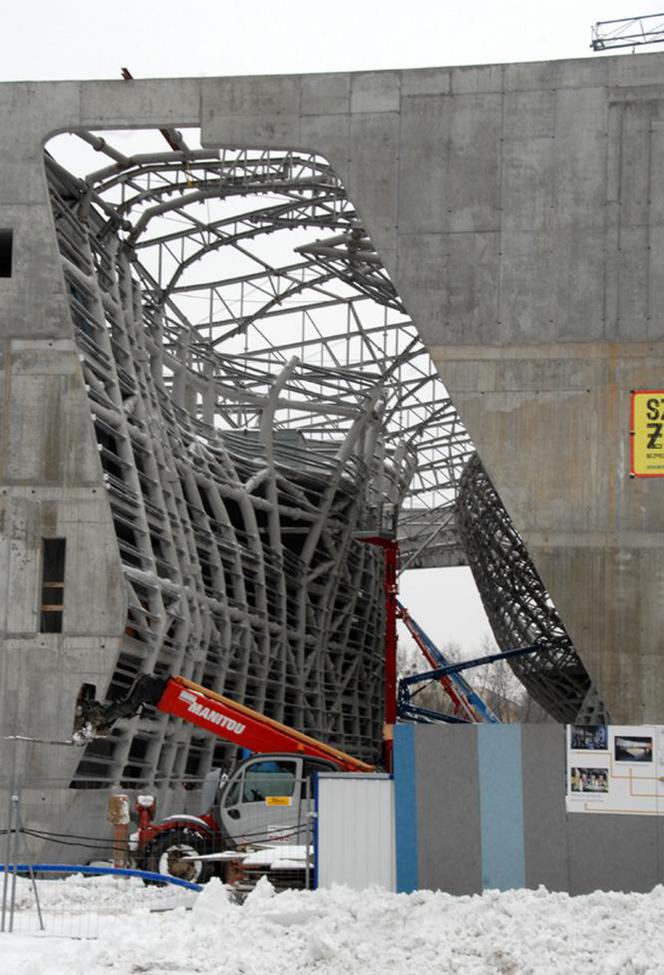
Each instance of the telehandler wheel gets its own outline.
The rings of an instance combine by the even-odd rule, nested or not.
[[[188,856],[208,854],[216,851],[215,844],[195,831],[182,829],[175,829],[164,833],[154,839],[147,852],[146,865],[148,870],[196,883],[205,883],[216,871],[214,862],[189,859]]]

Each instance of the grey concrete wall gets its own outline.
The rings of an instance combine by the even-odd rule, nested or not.
[[[0,228],[14,230],[13,276],[0,279],[0,693],[0,738],[16,734],[57,740],[70,736],[78,689],[84,680],[105,689],[123,632],[126,609],[117,545],[106,497],[55,240],[42,163],[42,142],[49,130],[79,113],[79,85],[60,84],[50,99],[45,88],[22,84],[3,86],[0,92]],[[71,801],[66,788],[81,755],[78,749],[20,743],[17,756],[19,766],[30,769],[23,816],[35,827],[52,827]],[[41,539],[62,536],[67,539],[64,633],[39,634],[39,607],[41,600]],[[9,779],[14,744],[0,739],[0,788]]]

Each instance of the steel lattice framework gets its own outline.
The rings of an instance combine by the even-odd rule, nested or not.
[[[159,318],[165,359],[177,377],[184,366],[198,375],[199,403],[189,404],[222,429],[254,425],[273,375],[294,356],[311,369],[305,382],[301,370],[284,387],[284,395],[309,405],[305,412],[293,408],[274,416],[275,430],[296,429],[308,436],[330,437],[344,424],[343,405],[361,386],[382,385],[383,450],[417,450],[418,462],[400,515],[404,566],[464,562],[454,532],[451,508],[461,470],[474,449],[423,344],[333,169],[317,155],[292,152],[188,150],[180,133],[170,133],[185,151],[126,157],[95,135],[84,136],[94,147],[113,156],[114,163],[85,177],[87,197],[121,236],[142,289],[146,318]],[[204,396],[212,376],[218,392]],[[236,386],[246,391],[238,399]]]
[[[85,381],[128,591],[129,612],[123,648],[111,678],[109,696],[120,694],[139,670],[179,671],[362,756],[374,757],[381,737],[383,608],[381,556],[355,538],[361,530],[394,527],[400,510],[407,565],[435,551],[462,561],[451,520],[456,481],[472,448],[432,364],[336,175],[318,156],[291,152],[172,152],[126,157],[92,134],[83,138],[114,157],[113,164],[80,180],[46,157],[56,226]],[[146,715],[108,740],[90,746],[75,778],[76,785],[121,778],[128,784],[169,780],[201,775],[226,752],[157,715]]]
[[[462,476],[457,504],[457,525],[484,607],[501,650],[541,643],[544,652],[509,661],[510,667],[532,696],[552,717],[561,722],[590,721],[605,722],[607,718],[583,664],[521,539],[477,455],[468,462]]]

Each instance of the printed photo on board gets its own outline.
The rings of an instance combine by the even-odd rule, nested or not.
[[[608,732],[607,727],[603,725],[593,726],[582,726],[572,725],[571,730],[571,748],[575,750],[608,750]]]
[[[652,762],[653,756],[653,741],[652,737],[646,736],[633,736],[629,737],[616,735],[614,742],[614,756],[616,762],[643,763],[647,763]]]
[[[570,782],[571,780],[571,792],[581,793],[608,793],[609,789],[608,769],[604,768],[578,768],[575,767],[571,769]]]

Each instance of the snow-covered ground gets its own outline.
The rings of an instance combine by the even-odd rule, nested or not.
[[[598,892],[581,898],[538,891],[487,892],[483,896],[459,897],[425,891],[400,896],[373,889],[359,893],[342,888],[312,892],[292,891],[277,895],[264,880],[241,906],[232,902],[220,882],[213,879],[200,895],[144,887],[137,881],[74,878],[40,884],[49,935],[0,934],[0,972],[15,975],[221,975],[294,975],[298,973],[408,975],[529,975],[533,973],[581,975],[644,975],[664,972],[664,886],[646,895]],[[65,918],[98,917],[96,937],[81,940],[57,935],[57,924]],[[21,884],[17,924],[32,916],[30,891]]]

